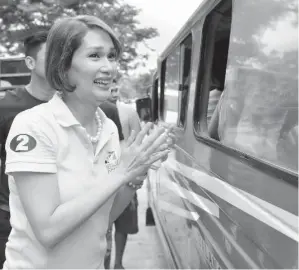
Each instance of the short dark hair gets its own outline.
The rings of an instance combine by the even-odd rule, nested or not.
[[[40,50],[40,46],[45,43],[46,43],[48,34],[48,31],[44,30],[42,31],[38,31],[27,36],[24,41],[24,48],[25,56],[30,56],[36,59],[38,51]]]
[[[120,41],[114,32],[107,24],[97,17],[89,15],[80,15],[75,17],[69,17],[58,19],[51,28],[47,42],[46,55],[46,76],[49,83],[52,88],[61,91],[65,91],[74,92],[75,87],[70,84],[68,80],[67,73],[71,65],[74,52],[79,48],[85,35],[88,30],[96,28],[103,30],[110,35],[116,50],[117,57],[120,56],[122,48]]]

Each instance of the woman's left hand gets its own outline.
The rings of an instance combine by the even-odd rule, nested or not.
[[[125,176],[125,182],[130,182],[140,176],[142,177],[148,170],[153,163],[167,155],[169,152],[169,147],[167,143],[168,133],[165,129],[161,127],[152,132],[149,136],[145,137],[152,125],[151,123],[147,123],[138,134],[132,132],[130,137],[127,141],[125,147],[122,148],[122,153],[120,159],[120,163],[118,167],[114,172]]]

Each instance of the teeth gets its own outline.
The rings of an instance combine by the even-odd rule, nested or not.
[[[96,80],[94,81],[97,85],[98,84],[108,85],[109,82],[100,80]]]

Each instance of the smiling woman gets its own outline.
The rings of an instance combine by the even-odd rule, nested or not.
[[[162,128],[158,129],[146,138],[145,137],[151,128],[151,124],[147,124],[138,135],[132,134],[121,153],[116,125],[97,107],[107,99],[121,49],[120,43],[110,27],[98,18],[91,16],[78,16],[59,20],[52,27],[48,36],[46,54],[46,73],[49,84],[59,92],[48,102],[21,113],[14,120],[6,142],[7,159],[5,172],[10,175],[10,208],[12,229],[6,248],[6,261],[3,269],[44,268],[86,268],[98,269],[103,267],[104,257],[106,250],[106,234],[109,223],[113,222],[128,205],[136,191],[142,184],[148,170],[153,163],[166,157],[169,152],[167,140],[169,133]]]

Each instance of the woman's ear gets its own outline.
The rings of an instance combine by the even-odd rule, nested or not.
[[[35,64],[35,60],[34,58],[30,56],[26,56],[25,59],[25,63],[29,70],[31,71],[35,68],[36,62]]]

